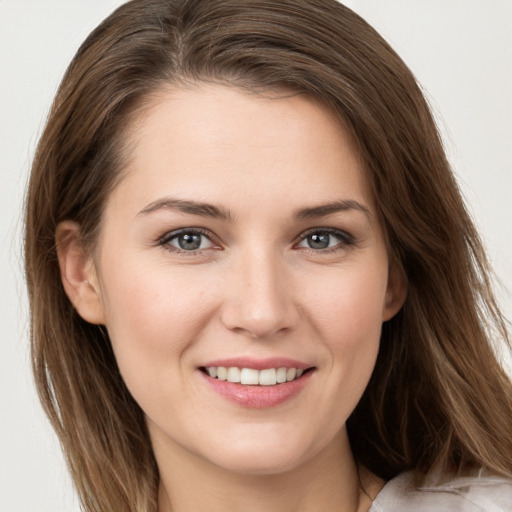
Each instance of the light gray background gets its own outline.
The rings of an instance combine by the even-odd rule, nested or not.
[[[116,0],[0,0],[0,384],[0,511],[74,512],[79,510],[64,467],[56,439],[48,426],[35,396],[28,364],[27,309],[21,266],[21,210],[30,162],[53,96],[63,72],[82,40],[106,15],[123,2]],[[384,35],[415,73],[426,90],[444,136],[448,152],[499,277],[508,289],[512,288],[512,0],[352,0],[345,2],[362,15]],[[512,317],[512,297],[502,287],[499,296],[508,318]]]

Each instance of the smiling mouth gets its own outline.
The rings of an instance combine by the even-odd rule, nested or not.
[[[304,370],[296,368],[270,368],[261,370],[257,370],[252,368],[224,367],[209,366],[200,368],[202,372],[215,379],[232,383],[236,383],[247,386],[274,386],[297,380],[307,373],[314,369],[313,367]]]

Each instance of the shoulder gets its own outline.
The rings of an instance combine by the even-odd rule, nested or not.
[[[386,484],[376,498],[369,512],[409,512],[413,510],[417,512],[512,512],[512,480],[481,471],[474,475],[461,477],[438,474],[429,475],[417,486],[414,472],[407,472],[399,475]]]

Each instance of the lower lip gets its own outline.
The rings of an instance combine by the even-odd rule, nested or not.
[[[239,383],[233,383],[213,378],[201,371],[200,372],[210,387],[215,391],[230,401],[247,408],[260,409],[273,407],[281,404],[297,396],[309,381],[314,370],[310,370],[297,379],[292,381],[271,386],[243,385]]]

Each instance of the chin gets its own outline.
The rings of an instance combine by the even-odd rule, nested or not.
[[[261,476],[282,474],[293,470],[301,465],[303,459],[296,453],[275,453],[259,450],[255,450],[260,453],[244,451],[240,453],[235,453],[216,458],[212,462],[223,469],[230,472],[245,475]]]
[[[298,467],[315,455],[317,451],[321,451],[322,447],[311,446],[307,439],[307,434],[293,436],[288,431],[279,435],[273,435],[269,432],[264,432],[257,435],[253,433],[252,437],[242,436],[232,436],[228,447],[225,442],[217,444],[218,449],[210,452],[207,458],[215,465],[231,472],[248,475],[273,475],[285,473]]]

